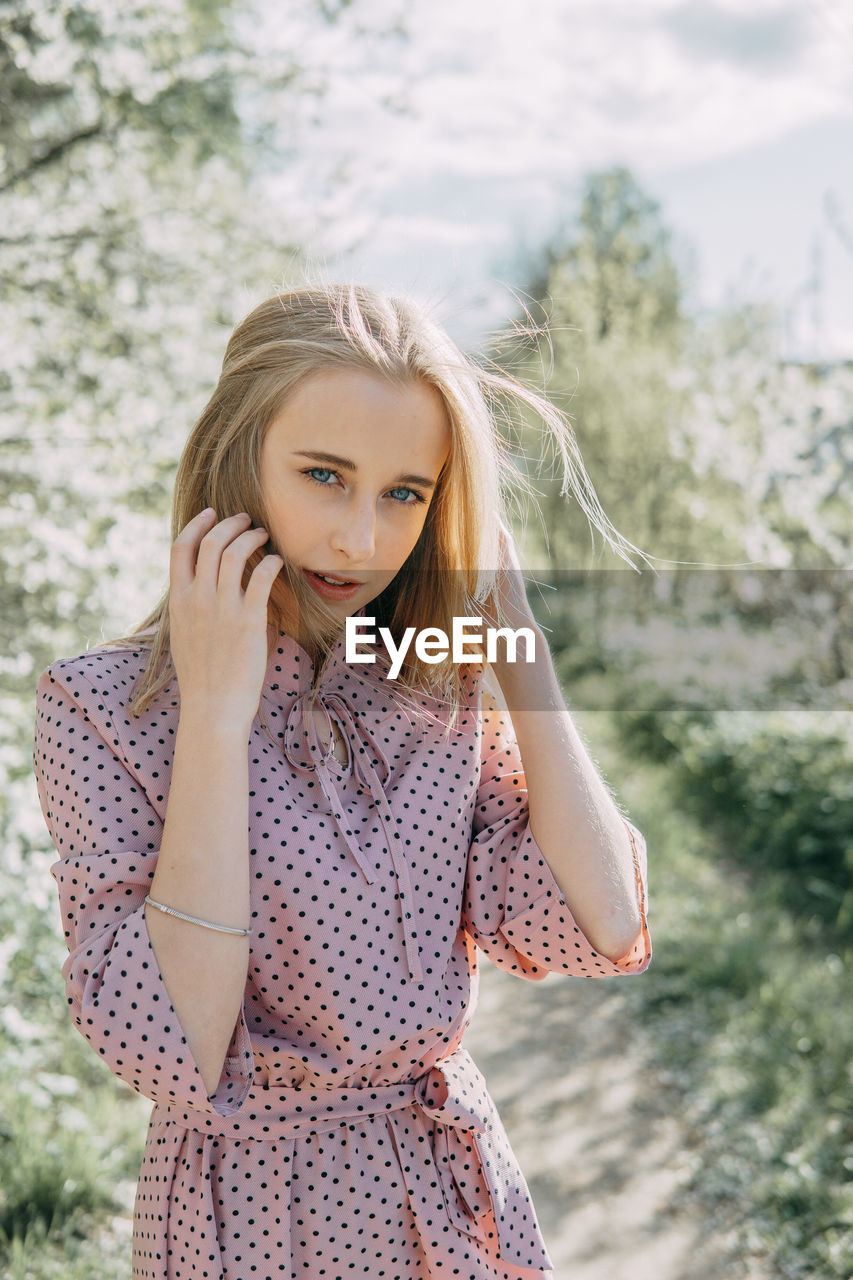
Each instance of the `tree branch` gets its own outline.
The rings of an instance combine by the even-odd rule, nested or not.
[[[8,190],[38,170],[52,163],[81,142],[96,136],[104,131],[104,123],[102,119],[92,125],[58,141],[45,152],[0,184],[0,193]]]

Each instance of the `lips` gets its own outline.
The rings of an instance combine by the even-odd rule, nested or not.
[[[348,579],[344,580],[326,581],[325,577],[314,571],[307,569],[303,569],[306,580],[321,597],[331,600],[347,600],[356,594],[364,584],[359,581]]]
[[[330,585],[343,586],[362,585],[356,580],[341,577],[337,575],[323,574],[309,570],[307,571],[316,577],[320,577]]]

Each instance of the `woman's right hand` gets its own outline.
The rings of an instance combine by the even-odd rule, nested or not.
[[[215,512],[208,510],[191,519],[172,544],[170,559],[170,648],[179,686],[182,716],[188,711],[202,719],[248,735],[259,704],[268,660],[268,597],[283,563],[281,556],[268,554],[254,567],[244,592],[242,582],[248,557],[269,541],[267,529],[253,528],[246,512],[217,521]]]

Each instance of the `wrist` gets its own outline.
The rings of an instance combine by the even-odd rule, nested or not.
[[[247,746],[253,721],[246,721],[223,713],[221,707],[214,708],[203,704],[188,703],[181,706],[177,733],[180,738],[192,739],[195,744],[219,746],[239,746],[242,750]]]
[[[533,633],[533,648],[531,661],[526,660],[530,652],[530,646],[523,638],[519,640],[515,661],[500,660],[490,664],[509,710],[544,710],[551,711],[565,708],[564,697],[553,664],[547,639],[542,631],[533,623],[530,628]]]

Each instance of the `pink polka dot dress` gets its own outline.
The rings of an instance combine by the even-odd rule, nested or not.
[[[328,731],[321,739],[305,703],[313,672],[307,652],[283,632],[270,661],[249,744],[251,938],[245,996],[216,1089],[208,1096],[158,968],[146,924],[145,898],[154,874],[166,811],[180,702],[176,683],[139,719],[125,711],[132,685],[148,659],[144,649],[101,648],[50,665],[39,678],[34,762],[41,804],[59,859],[52,866],[69,954],[61,970],[74,1023],[114,1074],[153,1103],[134,1207],[132,1270],[133,1280],[428,1280],[528,1280],[553,1274],[527,1184],[481,1074],[462,1042],[478,1001],[478,951],[522,979],[538,982],[551,972],[600,977],[641,973],[652,958],[646,919],[646,850],[641,834],[629,822],[643,926],[632,950],[616,963],[597,953],[580,931],[531,833],[519,751],[506,720],[482,713],[480,675],[469,667],[460,718],[449,734],[437,700],[402,701],[381,666],[346,665],[341,643],[322,681],[319,706]],[[346,764],[336,759],[334,725],[347,750]]]

